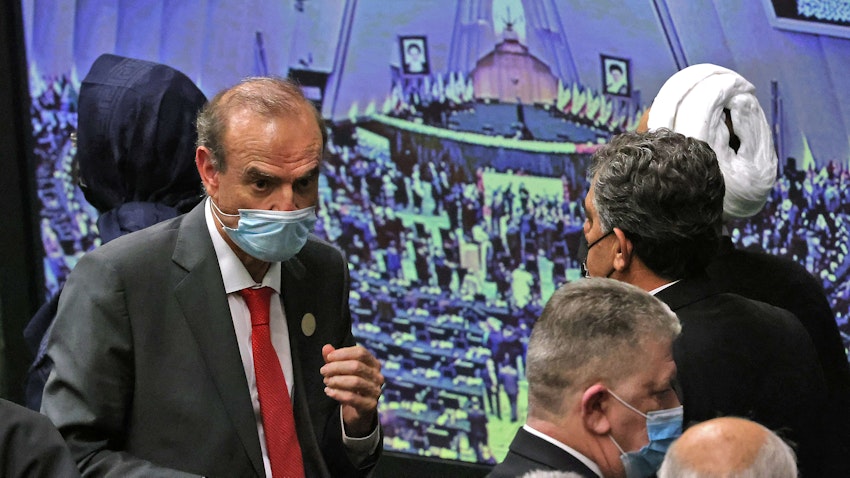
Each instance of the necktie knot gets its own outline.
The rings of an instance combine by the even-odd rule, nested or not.
[[[252,322],[252,326],[264,325],[268,325],[270,313],[270,300],[273,290],[269,287],[261,287],[259,288],[246,288],[239,291],[246,303],[248,307]]]

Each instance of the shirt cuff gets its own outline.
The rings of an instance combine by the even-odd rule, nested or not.
[[[345,433],[345,426],[343,420],[342,409],[340,406],[340,419],[342,434],[342,441],[349,459],[354,465],[358,467],[375,453],[380,443],[379,425],[377,425],[370,434],[362,438],[350,437]]]

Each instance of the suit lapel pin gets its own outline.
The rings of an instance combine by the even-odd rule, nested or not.
[[[311,313],[306,313],[303,317],[301,323],[301,328],[304,335],[309,337],[313,335],[316,329],[316,320],[315,316]]]

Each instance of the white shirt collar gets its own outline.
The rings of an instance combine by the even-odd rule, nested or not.
[[[533,428],[527,424],[523,425],[523,429],[529,433],[554,445],[562,449],[576,458],[601,478],[603,476],[601,471],[597,464],[584,455],[574,449],[563,443]]]
[[[205,211],[206,224],[213,243],[219,264],[226,293],[235,293],[243,289],[257,286],[257,284],[231,248],[221,235],[216,226],[216,220],[213,214],[209,196],[206,200]],[[279,295],[281,292],[281,262],[273,262],[270,266],[264,277],[261,285],[273,288]]]
[[[658,287],[650,291],[649,290],[649,294],[654,296],[655,295],[659,292],[679,282],[680,282],[680,280],[677,280],[673,281]]]

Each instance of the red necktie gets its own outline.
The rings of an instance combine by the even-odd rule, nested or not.
[[[252,323],[252,346],[254,366],[265,438],[273,477],[277,478],[304,477],[304,470],[300,446],[297,438],[292,405],[281,366],[271,340],[269,323],[270,309],[270,299],[273,289],[267,287],[257,288],[247,288],[240,291],[249,309]]]

